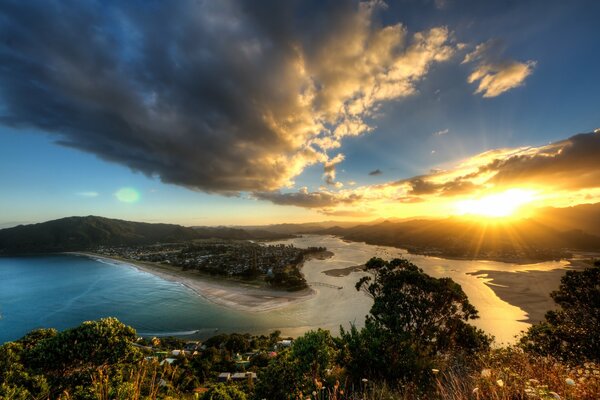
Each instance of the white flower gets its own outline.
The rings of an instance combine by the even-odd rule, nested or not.
[[[568,377],[565,381],[567,385],[571,386],[575,386],[575,381],[573,379],[569,378]]]
[[[368,381],[368,379],[367,378],[363,378],[362,381],[363,383],[367,383]]]
[[[500,379],[496,381],[496,382],[499,387],[503,387],[504,385],[504,384],[503,380]]]

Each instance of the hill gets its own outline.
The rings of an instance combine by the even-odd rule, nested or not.
[[[142,245],[158,243],[183,242],[198,239],[214,238],[227,239],[277,239],[283,236],[279,234],[273,234],[263,231],[248,231],[240,229],[203,227],[191,228],[173,224],[162,224],[134,222],[94,216],[69,217],[36,224],[18,226],[0,230],[0,253],[8,254],[31,253],[38,253],[85,250],[96,246],[115,246]]]
[[[580,230],[600,237],[600,202],[593,204],[584,204],[576,206],[563,208],[545,208],[538,210],[534,218],[536,220],[547,225],[563,230]]]

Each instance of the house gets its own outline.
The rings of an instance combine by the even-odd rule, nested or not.
[[[218,379],[219,382],[226,382],[230,380],[232,374],[228,372],[224,372],[219,374],[217,379]]]
[[[277,342],[277,347],[278,349],[287,348],[291,346],[292,344],[292,340],[290,339],[285,339]]]
[[[201,342],[197,341],[193,341],[191,342],[187,342],[184,347],[185,352],[189,352],[193,353],[193,352],[201,350],[202,345]]]
[[[239,372],[232,374],[231,379],[235,381],[239,381],[246,380],[251,379],[249,380],[254,380],[257,378],[257,374],[254,372]]]

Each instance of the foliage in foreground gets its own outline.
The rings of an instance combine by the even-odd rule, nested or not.
[[[184,345],[176,338],[139,342],[133,329],[112,318],[86,322],[78,327],[61,332],[51,329],[34,330],[19,340],[0,345],[0,400],[35,399],[184,399],[201,398],[207,400],[284,399],[373,400],[396,399],[500,400],[519,399],[571,399],[596,400],[600,398],[600,363],[598,318],[600,307],[600,264],[582,271],[569,271],[563,279],[559,290],[551,295],[562,308],[548,314],[545,322],[531,327],[518,346],[501,349],[489,349],[489,337],[466,323],[478,315],[460,287],[450,279],[432,278],[406,260],[371,259],[367,266],[372,273],[370,279],[362,279],[356,286],[373,297],[374,303],[363,329],[353,327],[336,338],[324,330],[311,331],[296,339],[289,349],[272,352],[279,338],[279,333],[258,337],[236,334],[220,334],[206,341],[201,351],[187,357],[180,355],[173,363],[161,362],[145,353],[180,348]],[[218,372],[237,369],[257,372],[260,380],[235,383],[215,383]],[[235,354],[259,349],[246,367],[238,367],[234,360]],[[154,345],[153,350],[144,349],[140,344]]]

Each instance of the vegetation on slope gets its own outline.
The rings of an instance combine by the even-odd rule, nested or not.
[[[31,253],[41,253],[65,251],[79,251],[101,246],[129,246],[176,242],[185,242],[197,239],[215,238],[226,239],[278,239],[290,236],[262,231],[255,232],[223,227],[203,227],[191,228],[178,225],[133,222],[94,216],[70,217],[37,224],[23,225],[0,230],[0,254]]]

